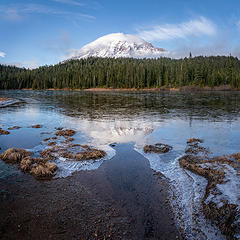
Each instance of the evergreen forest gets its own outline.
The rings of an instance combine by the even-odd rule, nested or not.
[[[30,69],[20,68],[12,66],[0,65],[0,89],[21,89],[25,88],[40,89],[50,89],[48,88],[61,89],[65,88],[72,89],[81,89],[101,87],[108,88],[144,88],[179,87],[188,86],[211,87],[225,85],[229,85],[233,88],[240,88],[240,59],[230,56],[219,56],[205,57],[201,56],[192,58],[190,54],[189,58],[179,59],[162,58],[154,59],[112,58],[92,58],[76,60],[70,60],[54,65],[46,66],[42,66],[36,69]]]

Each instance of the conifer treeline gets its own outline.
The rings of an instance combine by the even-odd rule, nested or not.
[[[8,66],[0,65],[0,89],[20,89],[24,88],[43,89],[54,88],[59,89],[63,88],[80,89],[95,87],[132,88],[149,88],[166,86],[167,87],[198,86],[207,86],[211,87],[230,84],[233,88],[240,88],[240,60],[231,56],[201,57],[178,59],[163,58],[155,59],[144,59],[122,58],[115,59],[109,58],[92,58],[77,60],[72,60],[52,66],[43,66],[32,70]]]

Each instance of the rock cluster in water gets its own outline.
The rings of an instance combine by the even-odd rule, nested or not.
[[[0,135],[6,135],[10,134],[10,132],[6,130],[3,130],[1,127],[0,129]]]
[[[156,143],[158,144],[150,145],[145,145],[143,149],[145,153],[166,153],[172,149],[172,146],[166,144],[160,143]]]
[[[31,157],[32,153],[27,151],[23,149],[18,149],[10,148],[1,154],[0,157],[3,161],[8,162],[6,163],[18,164],[20,169],[25,172],[29,173],[38,179],[45,179],[50,178],[54,176],[56,171],[59,168],[53,163],[49,163],[47,159],[41,158],[35,158]]]
[[[40,157],[32,157],[33,153],[29,152],[24,149],[17,149],[11,148],[7,150],[0,155],[0,158],[4,161],[8,163],[17,164],[22,171],[30,174],[37,179],[50,179],[55,175],[58,168],[56,164],[52,162],[48,162],[58,158],[62,157],[68,160],[81,161],[90,160],[94,160],[102,158],[106,156],[106,152],[105,151],[93,148],[87,145],[76,144],[72,144],[73,139],[72,137],[76,132],[71,129],[57,129],[59,130],[55,133],[56,137],[48,138],[43,140],[49,148],[48,147],[40,153]],[[58,145],[56,139],[59,137],[64,137],[65,141],[60,142]],[[43,127],[40,125],[33,125],[32,128],[38,128]]]

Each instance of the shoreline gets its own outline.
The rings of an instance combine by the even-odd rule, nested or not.
[[[0,232],[3,239],[39,239],[39,237],[47,239],[92,239],[181,239],[180,234],[175,225],[171,208],[168,203],[168,187],[166,179],[153,172],[149,165],[148,160],[135,152],[130,144],[120,144],[116,146],[117,154],[110,160],[103,163],[97,170],[76,172],[73,176],[49,181],[37,181],[29,175],[21,173],[6,179],[1,179],[0,186],[2,190],[0,195],[2,202],[0,206]]]
[[[19,103],[22,101],[17,99],[11,98],[6,98],[0,97],[0,108],[6,107],[14,104]]]
[[[13,99],[0,97],[0,103],[3,102],[9,101]]]
[[[186,92],[190,91],[197,92],[207,92],[220,91],[218,92],[226,91],[230,91],[228,92],[235,91],[240,91],[240,89],[237,89],[233,88],[229,85],[221,85],[223,86],[207,87],[190,86],[186,86],[175,88],[166,87],[156,88],[114,88],[108,87],[110,88],[98,87],[94,88],[78,89],[64,88],[60,89],[56,88],[42,89],[38,89],[26,88],[20,89],[26,91],[30,90],[35,91],[33,90],[46,91],[61,91],[90,92],[142,92],[140,91],[149,92],[165,91],[176,92]]]

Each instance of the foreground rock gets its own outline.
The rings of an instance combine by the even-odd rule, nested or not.
[[[78,152],[75,154],[68,151],[67,151],[62,154],[62,157],[69,159],[73,159],[77,161],[92,160],[96,160],[102,158],[106,156],[106,152],[102,150],[91,148],[85,151]]]
[[[31,157],[32,153],[27,151],[23,149],[18,149],[10,148],[0,155],[0,158],[7,163],[18,164],[20,169],[25,172],[29,173],[38,179],[48,179],[53,177],[58,168],[55,163],[48,163],[48,159],[39,158],[35,158]]]
[[[208,148],[201,146],[198,144],[205,142],[201,139],[197,138],[192,138],[187,141],[187,147],[185,151],[185,153],[190,154],[195,154],[193,155],[201,154],[206,155],[210,152]]]
[[[2,130],[2,128],[0,128],[0,135],[6,135],[10,134],[10,132],[5,130]]]
[[[55,174],[58,168],[56,164],[52,163],[48,163],[46,159],[38,158],[33,158],[29,156],[27,157],[22,159],[20,163],[20,169],[25,172],[27,172],[34,176],[35,178],[42,179],[52,178]]]
[[[23,149],[18,149],[10,148],[4,152],[0,155],[0,158],[4,161],[8,163],[14,163],[12,164],[20,163],[20,162],[23,158],[31,155],[32,153],[27,151]]]
[[[202,200],[202,207],[204,215],[219,227],[222,233],[229,239],[240,239],[236,236],[240,236],[240,226],[239,222],[240,218],[240,184],[239,186],[240,179],[239,175],[240,159],[240,153],[217,157],[210,158],[207,154],[204,147],[199,146],[200,141],[188,141],[188,149],[190,148],[189,143],[193,146],[193,151],[185,151],[190,153],[180,158],[179,161],[180,166],[207,179],[208,183],[206,189],[205,194]]]
[[[145,145],[143,149],[145,153],[166,153],[172,149],[172,146],[166,144],[160,143],[158,143],[154,145]]]
[[[75,144],[70,145],[70,144],[64,147],[62,146],[53,146],[52,148],[48,148],[43,151],[40,155],[45,158],[51,160],[61,157],[65,158],[69,160],[81,161],[90,160],[95,160],[100,159],[106,156],[106,152],[102,150],[93,148],[87,145]]]

